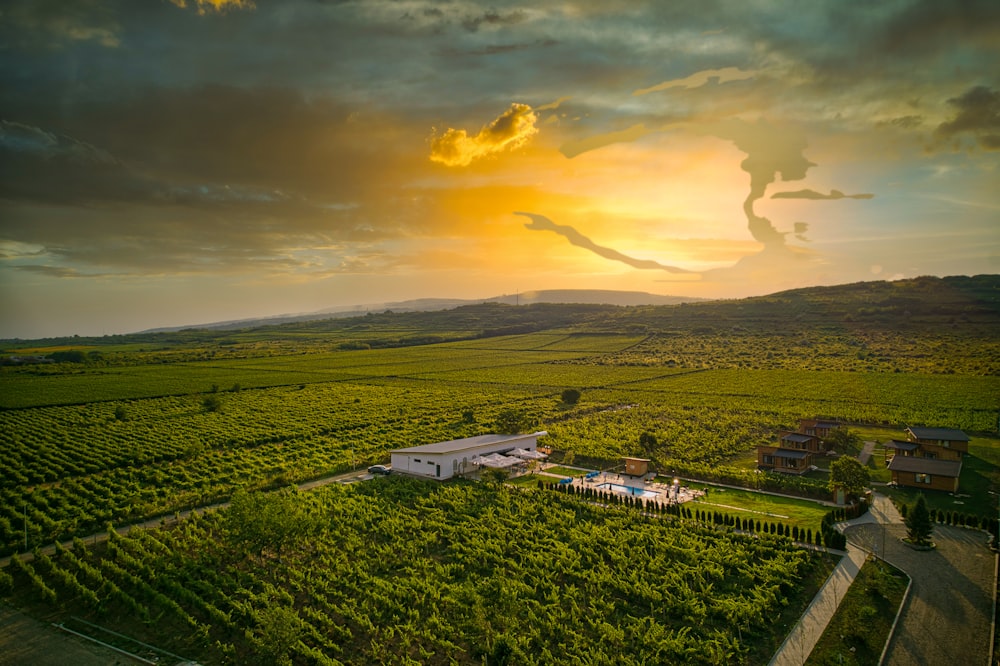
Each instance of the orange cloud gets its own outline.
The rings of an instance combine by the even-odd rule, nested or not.
[[[438,162],[447,166],[466,166],[477,159],[521,146],[539,130],[535,126],[538,117],[528,104],[513,103],[508,110],[483,128],[474,136],[470,137],[465,130],[449,128],[444,134],[433,139],[430,157],[431,161]]]
[[[194,0],[193,4],[197,7],[198,14],[202,15],[206,14],[209,9],[219,13],[232,9],[254,9],[255,6],[252,0]],[[186,8],[188,5],[188,0],[171,0],[172,3],[181,8]]]

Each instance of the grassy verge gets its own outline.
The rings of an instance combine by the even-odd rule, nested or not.
[[[877,663],[903,598],[907,584],[906,574],[880,560],[869,560],[863,566],[854,582],[848,590],[835,614],[806,662],[807,666],[843,665],[852,666]]]

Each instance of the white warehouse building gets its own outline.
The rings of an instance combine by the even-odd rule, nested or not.
[[[518,448],[530,451],[537,451],[537,439],[548,434],[544,430],[528,434],[490,434],[430,444],[399,449],[391,451],[391,465],[394,473],[400,473],[431,479],[444,480],[469,472],[476,471],[477,467],[471,462],[474,458],[491,454],[504,454]]]

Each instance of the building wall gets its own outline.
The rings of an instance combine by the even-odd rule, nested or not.
[[[930,484],[922,481],[917,481],[916,474],[911,472],[892,471],[892,481],[899,485],[924,489],[939,490],[949,492],[956,492],[958,488],[958,479],[954,478],[937,475],[928,475],[930,478]]]
[[[932,457],[939,460],[961,461],[964,453],[961,449],[940,446],[932,444],[921,442],[920,447],[916,452],[917,456],[926,457]]]
[[[931,440],[923,439],[914,439],[910,439],[921,445],[922,448],[929,450],[941,450],[964,453],[968,453],[968,441],[962,441]],[[951,459],[961,459],[960,455],[958,458]]]
[[[497,452],[508,451],[518,447],[530,450],[537,450],[537,438],[526,438],[521,440],[487,444],[459,451],[445,453],[419,452],[391,453],[391,465],[394,472],[438,480],[444,480],[478,469],[470,463],[473,457]]]

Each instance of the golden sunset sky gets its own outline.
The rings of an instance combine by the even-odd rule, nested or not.
[[[779,2],[722,0],[691,2],[572,0],[561,2],[225,0],[15,0],[0,8],[0,338],[106,334],[427,297],[476,299],[541,289],[611,289],[712,298],[757,295],[794,287],[928,275],[996,273],[1000,268],[1000,5],[994,1]]]

